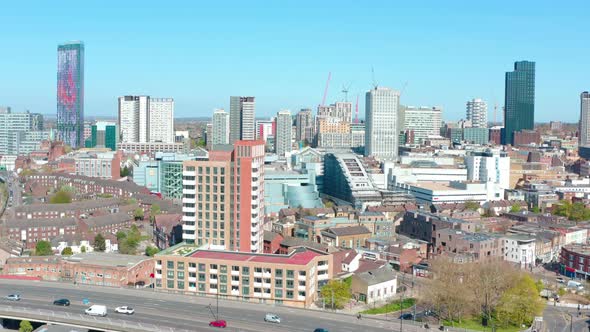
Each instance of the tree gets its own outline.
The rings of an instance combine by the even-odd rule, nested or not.
[[[144,212],[142,208],[139,207],[134,210],[134,216],[135,220],[143,220],[144,216]]]
[[[333,208],[335,204],[334,203],[334,202],[328,200],[324,202],[324,206],[327,208]]]
[[[541,211],[539,207],[538,206],[534,206],[536,207],[533,207],[532,212],[535,213],[540,213]]]
[[[445,257],[441,257],[432,261],[431,270],[433,276],[431,280],[427,280],[425,286],[424,302],[433,308],[443,320],[455,322],[460,322],[469,315],[479,311],[475,304],[471,300],[471,293],[467,288],[468,282],[465,280],[472,271],[467,268],[467,264],[457,264]]]
[[[153,204],[150,209],[150,220],[153,222],[155,220],[155,216],[161,213],[161,207],[157,204]]]
[[[100,233],[96,235],[94,239],[94,250],[98,252],[104,252],[106,249],[106,242],[104,236]]]
[[[120,242],[125,239],[127,235],[124,231],[120,230],[118,231],[117,231],[116,235],[118,242]]]
[[[37,256],[48,256],[53,255],[53,251],[51,247],[51,245],[49,241],[45,241],[41,240],[43,241],[39,241],[36,243],[35,254]]]
[[[580,221],[590,219],[590,210],[585,207],[583,203],[577,202],[572,204],[571,202],[566,200],[561,200],[553,209],[553,214],[566,217],[570,220],[575,221]]]
[[[540,315],[544,307],[544,303],[538,292],[534,279],[529,274],[521,273],[517,280],[516,284],[504,293],[501,298],[500,303],[497,309],[497,318],[500,324],[504,326],[516,326],[520,327],[523,324],[530,324],[536,315]]]
[[[148,256],[152,257],[160,251],[159,249],[153,246],[147,246],[145,250],[146,257],[147,256]]]
[[[321,295],[325,302],[327,306],[339,309],[343,308],[346,303],[351,299],[350,289],[347,284],[341,281],[337,280],[330,280],[327,284],[322,287],[321,291]]]
[[[128,166],[125,165],[124,167],[120,169],[120,176],[122,177],[126,177],[130,175],[130,171],[128,167]]]
[[[87,249],[86,246],[82,246],[81,249],[81,253],[86,253]]]
[[[481,206],[478,202],[472,201],[469,201],[465,202],[465,209],[475,211],[479,210]]]
[[[27,320],[22,320],[20,323],[19,328],[19,332],[31,332],[33,331],[33,327],[31,323]]]
[[[521,208],[522,207],[518,204],[516,203],[512,205],[510,211],[511,212],[513,213],[520,212]]]
[[[61,253],[62,256],[68,256],[73,255],[73,252],[71,247],[67,247],[63,249]]]
[[[53,204],[64,204],[71,203],[72,201],[72,196],[68,191],[62,190],[58,190],[50,199],[50,203]]]

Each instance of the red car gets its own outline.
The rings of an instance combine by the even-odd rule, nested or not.
[[[227,322],[224,320],[217,320],[215,321],[211,321],[209,324],[210,327],[214,327],[225,328],[227,327]]]

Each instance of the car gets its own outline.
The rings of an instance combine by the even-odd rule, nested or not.
[[[5,297],[6,300],[14,301],[18,301],[21,300],[21,296],[18,294],[11,294]]]
[[[54,301],[53,300],[53,305],[64,306],[70,306],[70,301],[67,299],[59,299]]]
[[[279,324],[281,323],[281,319],[278,315],[269,313],[268,312],[265,316],[264,321],[267,322],[277,323]]]
[[[132,307],[128,306],[120,306],[115,309],[115,312],[118,313],[130,315],[134,313],[134,309]]]
[[[563,277],[560,277],[556,278],[556,281],[559,283],[565,284],[566,283],[564,278]]]
[[[210,327],[214,327],[225,328],[227,327],[227,322],[224,320],[214,320],[216,321],[211,321],[209,324]]]
[[[414,317],[415,316],[411,313],[407,313],[400,315],[399,319],[404,320],[412,320]]]
[[[326,329],[322,328],[317,328],[313,331],[316,332],[330,332]]]

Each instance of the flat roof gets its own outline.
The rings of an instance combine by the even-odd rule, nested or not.
[[[83,264],[88,264],[93,265],[113,267],[131,267],[136,265],[144,261],[152,259],[151,257],[143,256],[127,255],[115,253],[107,253],[91,252],[89,253],[82,253],[73,255],[69,257],[64,257],[64,260],[71,262],[79,262]]]
[[[306,249],[304,250],[297,250],[289,255],[265,254],[255,254],[224,251],[198,250],[191,254],[190,257],[197,258],[220,260],[238,261],[247,262],[254,262],[274,264],[306,265],[317,256],[321,256],[322,254]]]

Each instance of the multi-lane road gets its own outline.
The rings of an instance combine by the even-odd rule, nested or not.
[[[125,320],[132,324],[142,324],[150,326],[159,326],[176,331],[204,331],[217,329],[208,327],[208,323],[214,319],[212,312],[217,313],[216,299],[155,292],[151,290],[123,289],[65,284],[61,283],[39,282],[0,279],[0,298],[12,293],[19,293],[23,300],[16,302],[1,300],[0,306],[18,306],[38,310],[61,312],[77,315],[89,307],[81,302],[86,298],[93,304],[106,305],[109,311],[108,316]],[[400,331],[399,320],[384,320],[365,317],[360,320],[351,315],[312,310],[307,310],[253,303],[219,300],[219,318],[228,321],[227,331],[290,331],[297,332],[312,331],[321,327],[333,332],[378,331]],[[135,314],[128,316],[114,313],[114,307],[128,305],[135,308]],[[275,313],[281,317],[281,324],[265,323],[264,318],[266,313]],[[71,307],[57,307],[52,304],[53,300],[65,297],[71,301]],[[425,331],[423,328],[404,322],[403,330],[408,332]]]

